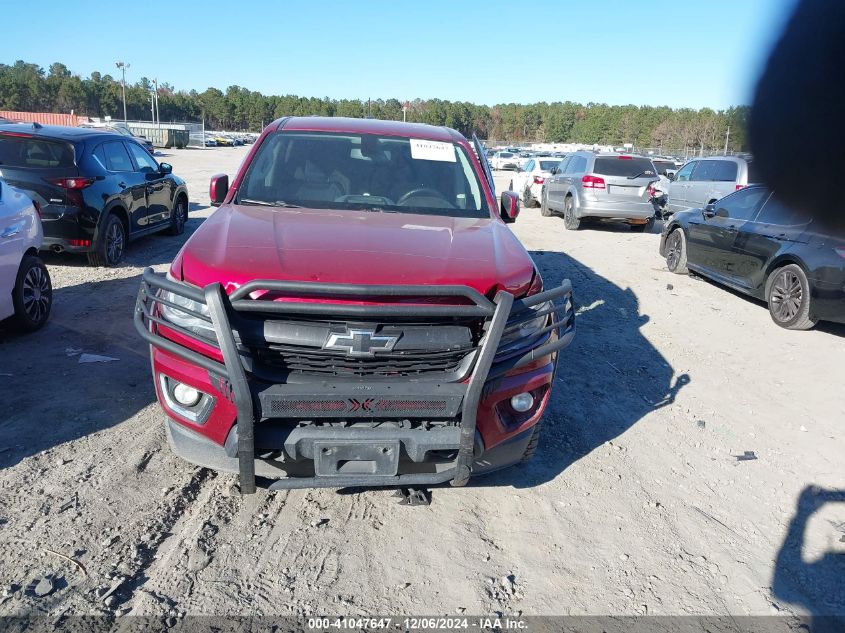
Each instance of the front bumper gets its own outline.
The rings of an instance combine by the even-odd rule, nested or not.
[[[168,434],[175,451],[190,461],[223,471],[238,471],[243,493],[255,491],[255,475],[277,479],[272,488],[430,485],[447,481],[464,486],[472,473],[489,471],[519,460],[512,454],[527,442],[548,401],[557,353],[571,342],[575,329],[570,282],[522,300],[500,291],[493,302],[471,288],[447,286],[361,286],[270,281],[252,281],[227,296],[216,283],[202,290],[163,278],[146,269],[135,310],[136,330],[151,344],[158,400],[164,401],[159,374],[198,388],[216,399],[210,418],[194,425],[164,407],[171,419]],[[270,315],[310,314],[335,315],[347,321],[363,318],[410,318],[483,317],[483,334],[472,354],[471,371],[457,382],[400,378],[267,382],[252,374],[238,341],[242,316],[258,312]],[[160,318],[156,305],[162,303],[161,291],[171,292],[207,306],[217,343],[211,345],[190,332]],[[420,302],[359,305],[255,300],[248,298],[259,290],[315,296],[408,297],[453,297],[459,305]],[[502,333],[542,314],[549,315],[549,324],[528,348],[497,354]],[[497,416],[496,406],[526,389],[535,395],[536,408],[521,416]],[[295,424],[299,416],[312,422],[307,427]],[[530,308],[550,304],[539,313]]]

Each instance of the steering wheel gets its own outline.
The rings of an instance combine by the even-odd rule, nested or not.
[[[421,187],[423,188],[415,188],[401,196],[396,203],[398,205],[402,205],[409,199],[413,197],[421,197],[425,196],[430,197],[435,197],[448,203],[448,199],[440,192],[431,188]]]

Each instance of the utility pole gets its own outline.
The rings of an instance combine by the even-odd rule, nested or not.
[[[153,82],[155,89],[155,119],[160,130],[160,114],[159,103],[158,86],[157,79],[154,79]]]
[[[725,155],[727,155],[729,141],[730,133],[730,124],[727,129],[726,136],[724,152]]]
[[[125,72],[131,65],[122,61],[116,61],[115,66],[122,71],[122,79],[121,83],[122,87],[123,112],[124,116],[124,123],[128,122],[127,121],[126,95],[125,92]]]

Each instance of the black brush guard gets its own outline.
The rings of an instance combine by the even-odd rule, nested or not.
[[[352,320],[387,318],[483,318],[483,332],[468,379],[456,384],[464,390],[460,408],[460,443],[454,464],[447,470],[435,473],[409,474],[375,478],[370,476],[292,477],[276,481],[271,488],[340,487],[359,485],[394,486],[429,485],[448,481],[455,486],[467,485],[473,460],[477,411],[484,386],[489,380],[563,349],[570,343],[575,331],[571,283],[566,279],[557,287],[517,301],[506,291],[499,291],[492,302],[473,288],[462,286],[427,286],[359,285],[267,280],[251,281],[227,295],[219,283],[212,283],[202,289],[166,278],[147,267],[143,273],[134,315],[135,330],[151,345],[199,366],[227,382],[237,411],[237,451],[241,493],[250,494],[256,491],[254,430],[256,421],[255,409],[262,406],[251,390],[247,371],[241,358],[232,324],[244,313],[260,313],[264,315],[304,315]],[[390,303],[375,305],[358,305],[341,303],[273,301],[249,298],[256,292],[274,292],[296,297],[359,299],[379,297],[453,298],[463,304]],[[541,315],[552,315],[547,326],[533,335],[534,345],[506,355],[493,366],[502,335]],[[216,342],[162,318],[154,303],[163,304],[209,323],[213,327]],[[157,333],[158,324],[220,350],[224,363],[220,363]],[[161,296],[163,292],[169,292],[207,306],[207,315],[176,304]],[[301,390],[302,385],[273,385],[275,393]],[[531,308],[550,301],[552,306],[537,310]]]

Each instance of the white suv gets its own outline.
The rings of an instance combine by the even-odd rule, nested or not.
[[[21,191],[0,180],[0,320],[12,317],[19,329],[30,332],[38,329],[46,323],[52,306],[52,287],[48,270],[37,254],[43,240],[41,221],[35,204]]]

